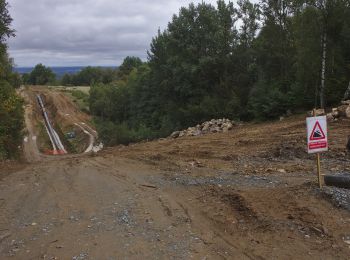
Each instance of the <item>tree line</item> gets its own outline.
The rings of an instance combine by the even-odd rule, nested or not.
[[[147,62],[129,63],[137,58],[127,57],[121,67],[129,65],[129,69],[119,73],[117,78],[110,84],[94,84],[91,89],[90,102],[90,110],[95,117],[100,134],[107,144],[123,143],[168,135],[172,131],[184,128],[212,118],[228,117],[233,119],[248,120],[257,119],[262,120],[275,118],[286,113],[302,111],[309,108],[330,106],[340,101],[349,82],[350,74],[350,3],[344,0],[262,0],[258,5],[246,0],[239,0],[236,5],[219,0],[215,6],[203,2],[197,5],[191,4],[180,9],[179,13],[175,14],[164,31],[159,31],[151,43]]]
[[[19,151],[18,147],[21,145],[22,141],[23,117],[23,100],[15,93],[15,88],[20,86],[21,81],[19,75],[12,71],[13,62],[9,57],[7,50],[7,46],[6,42],[9,37],[15,36],[15,33],[11,26],[12,19],[8,11],[8,3],[4,0],[0,0],[0,161],[9,158],[19,156]]]
[[[94,84],[100,83],[107,84],[112,82],[118,78],[118,70],[113,68],[95,67],[89,66],[84,68],[76,73],[65,73],[62,77],[58,77],[51,68],[44,65],[40,63],[36,65],[30,73],[25,73],[21,75],[21,83],[25,85],[52,85],[75,86],[90,86]]]

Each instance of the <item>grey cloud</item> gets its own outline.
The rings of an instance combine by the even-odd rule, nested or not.
[[[138,56],[144,60],[152,38],[156,35],[158,28],[164,29],[174,13],[178,13],[179,8],[193,2],[197,3],[202,1],[180,0],[135,0],[131,1],[123,0],[33,0],[8,0],[10,6],[10,12],[14,20],[13,25],[17,36],[9,40],[9,51],[18,66],[31,66],[40,62],[50,66],[83,65],[119,65],[125,56],[130,55]],[[216,0],[205,1],[215,4]]]

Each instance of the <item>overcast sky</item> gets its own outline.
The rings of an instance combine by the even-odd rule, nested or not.
[[[156,35],[158,28],[165,29],[173,14],[178,12],[180,6],[187,6],[191,2],[199,3],[203,0],[96,0],[8,0],[10,7],[10,12],[13,19],[13,27],[16,31],[17,36],[9,41],[9,51],[17,66],[31,66],[42,63],[48,66],[64,66],[89,65],[112,66],[119,65],[126,56],[131,55],[146,59],[146,52],[149,47],[152,37]],[[207,3],[216,4],[216,0],[206,0]]]

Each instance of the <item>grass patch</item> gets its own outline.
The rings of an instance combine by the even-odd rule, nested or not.
[[[60,91],[68,91],[68,92],[77,90],[82,92],[88,95],[89,95],[90,91],[90,87],[88,86],[70,86],[72,87],[68,86],[49,86],[50,89],[52,89]]]
[[[89,94],[86,93],[80,90],[65,90],[67,91],[63,91],[72,99],[73,102],[77,104],[78,108],[82,111],[86,113],[90,113],[89,108]]]
[[[89,99],[90,87],[88,86],[74,86],[70,87],[66,86],[48,86],[48,88],[54,90],[64,92],[73,102],[77,104],[78,108],[82,111],[88,114],[90,113],[89,106]]]

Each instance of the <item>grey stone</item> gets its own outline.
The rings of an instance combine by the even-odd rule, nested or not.
[[[180,134],[180,131],[176,131],[174,132],[169,136],[172,138],[178,138]]]

